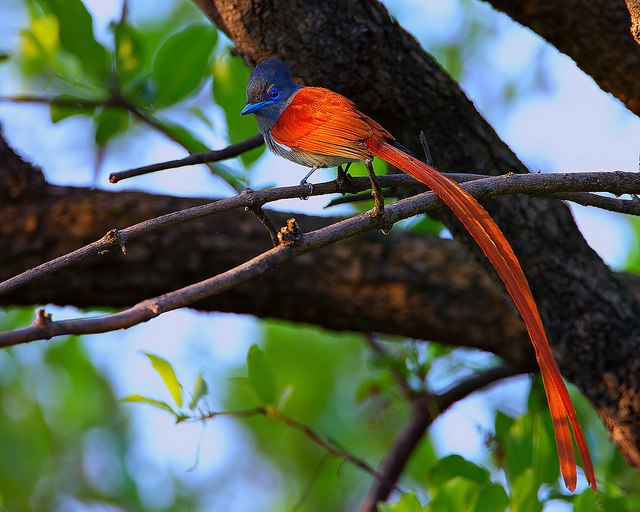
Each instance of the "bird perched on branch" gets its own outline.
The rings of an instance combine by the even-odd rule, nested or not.
[[[571,491],[575,490],[577,478],[576,464],[570,424],[573,432],[588,483],[597,491],[596,480],[588,448],[572,402],[549,346],[543,325],[529,286],[519,262],[504,235],[485,209],[457,183],[447,178],[436,169],[411,156],[386,129],[357,109],[351,100],[326,88],[301,86],[293,81],[291,71],[285,63],[277,59],[269,59],[258,65],[252,72],[247,87],[247,103],[241,114],[255,114],[261,132],[268,147],[276,154],[312,169],[302,182],[317,168],[337,166],[357,161],[364,161],[375,185],[371,162],[374,157],[378,157],[428,186],[454,213],[471,235],[498,273],[524,320],[539,364],[553,425],[561,471],[566,487]]]

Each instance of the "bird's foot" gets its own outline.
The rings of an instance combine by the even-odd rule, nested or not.
[[[301,197],[302,200],[308,200],[311,195],[313,194],[314,186],[312,183],[308,182],[305,177],[300,183],[301,186],[307,186],[309,190],[307,194],[302,196]]]

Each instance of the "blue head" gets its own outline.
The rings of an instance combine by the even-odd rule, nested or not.
[[[287,107],[295,94],[302,86],[293,81],[290,69],[283,61],[274,58],[266,60],[254,68],[250,76],[246,91],[247,105],[241,110],[241,115],[256,114],[261,131],[270,128],[278,119],[283,110]]]

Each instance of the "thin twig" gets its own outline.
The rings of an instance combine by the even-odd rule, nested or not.
[[[267,406],[260,406],[254,408],[235,411],[209,412],[202,415],[197,418],[191,418],[200,421],[222,416],[241,417],[248,417],[261,415],[275,420],[301,433],[310,440],[321,447],[329,454],[348,462],[377,479],[382,478],[380,474],[371,466],[361,458],[353,454],[344,448],[339,446],[335,442],[327,441],[310,427],[294,419],[275,408]]]
[[[198,164],[205,163],[215,162],[235,157],[245,152],[258,147],[265,143],[261,134],[257,134],[241,142],[231,145],[219,150],[214,150],[202,153],[193,154],[185,158],[162,162],[149,165],[112,173],[109,176],[109,182],[115,183],[131,177],[143,175],[163,170]]]
[[[411,418],[396,438],[379,468],[378,472],[383,478],[376,479],[360,504],[357,512],[375,512],[377,502],[386,500],[395,486],[410,457],[423,437],[427,429],[437,417],[452,405],[474,392],[499,380],[519,374],[523,372],[504,365],[489,370],[464,380],[445,393],[438,395],[416,395],[411,402],[412,412]]]

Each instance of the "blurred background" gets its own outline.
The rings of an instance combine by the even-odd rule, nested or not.
[[[287,413],[375,466],[408,413],[384,367],[377,365],[361,335],[337,334],[306,326],[229,314],[203,314],[181,309],[123,332],[35,343],[0,352],[0,505],[7,510],[106,511],[131,510],[223,510],[233,512],[264,510],[353,510],[368,486],[371,478],[350,464],[332,457],[299,433],[265,417],[178,423],[165,411],[142,404],[117,402],[132,393],[171,402],[171,394],[143,352],[155,353],[169,361],[187,391],[201,373],[209,386],[202,406],[215,411],[252,407],[257,400],[238,377],[247,376],[246,358],[251,344],[259,344],[273,369],[279,391],[288,389]],[[138,189],[175,195],[225,197],[248,185],[254,188],[298,183],[307,171],[259,150],[210,169],[204,165],[163,172],[111,185],[108,172],[185,156],[188,151],[225,147],[257,132],[253,119],[239,118],[248,71],[240,60],[230,56],[230,42],[213,28],[194,5],[184,0],[128,1],[124,18],[122,1],[84,0],[96,41],[115,55],[128,97],[154,102],[154,126],[116,108],[63,109],[45,103],[0,102],[0,124],[9,143],[26,159],[42,168],[49,183],[117,189]],[[385,0],[385,5],[459,83],[489,122],[532,171],[638,170],[640,121],[609,94],[605,94],[567,58],[529,31],[481,2],[469,0]],[[414,458],[402,483],[425,503],[431,491],[426,475],[448,455],[457,454],[488,471],[492,480],[510,491],[525,467],[503,471],[500,443],[533,442],[527,434],[546,408],[530,377],[517,377],[463,400],[435,422]],[[56,1],[1,0],[0,25],[0,97],[27,95],[50,98],[65,95],[92,99],[105,95],[99,69],[87,69],[82,57],[64,48],[64,29],[72,32],[84,15],[79,0],[65,4]],[[579,226],[592,247],[616,270],[639,270],[638,221],[627,217],[571,205]],[[388,348],[411,367],[421,369],[431,390],[444,390],[462,376],[494,363],[492,355],[394,339]],[[604,494],[638,500],[640,480],[618,457],[593,410],[574,392],[600,474],[609,483]],[[555,469],[534,488],[530,511],[596,510],[586,498],[574,503],[561,491]],[[176,46],[195,42],[203,56],[200,75],[189,84],[170,87],[172,74],[154,60],[175,61]],[[271,207],[323,215],[326,197],[283,202]],[[4,330],[31,322],[33,308],[1,311],[0,328]],[[46,307],[59,319],[92,313],[68,308]],[[334,178],[333,169],[314,174],[315,181]],[[348,204],[328,211],[333,215],[355,211]],[[168,84],[154,90],[148,76],[153,65],[155,84]],[[507,422],[510,438],[495,430]]]

